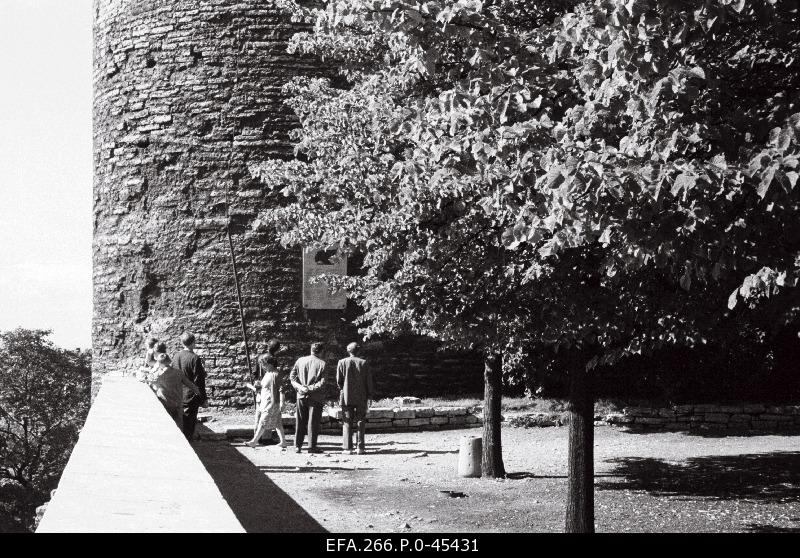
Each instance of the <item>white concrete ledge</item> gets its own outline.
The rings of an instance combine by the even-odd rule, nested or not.
[[[106,376],[92,407],[54,495],[48,505],[36,532],[244,532],[243,528],[188,442],[148,387],[130,377]]]

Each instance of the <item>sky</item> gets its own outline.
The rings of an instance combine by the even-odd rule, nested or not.
[[[90,326],[92,311],[91,261],[92,213],[92,19],[91,0],[0,0],[0,331],[21,327],[53,330],[52,341],[63,348],[90,348]]]

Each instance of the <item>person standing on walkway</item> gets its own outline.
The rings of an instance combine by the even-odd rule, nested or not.
[[[245,444],[253,448],[257,447],[261,438],[267,432],[271,432],[273,428],[278,432],[280,443],[280,448],[286,448],[286,444],[281,412],[283,407],[284,401],[281,385],[285,376],[281,375],[277,367],[278,362],[276,354],[278,346],[273,353],[270,346],[267,353],[259,357],[258,362],[260,371],[262,375],[262,380],[256,382],[255,388],[260,388],[260,396],[257,408],[253,438]]]
[[[155,356],[157,351],[156,348],[158,342],[157,338],[153,337],[149,337],[146,342],[146,348],[144,360],[144,367],[151,370],[156,363]]]
[[[157,361],[157,356],[160,354],[165,354],[171,363],[171,358],[167,353],[167,348],[166,343],[157,341],[153,349],[152,357],[152,364],[148,365],[149,366],[140,368],[140,374],[138,375],[139,379],[150,382],[161,373],[161,369]]]
[[[311,345],[311,354],[300,358],[296,361],[290,374],[290,380],[297,393],[295,436],[295,452],[300,453],[306,433],[310,434],[308,453],[318,453],[317,442],[320,427],[326,384],[325,362],[321,357],[324,347],[323,343],[316,342]]]
[[[185,374],[188,379],[196,385],[198,389],[197,393],[184,389],[183,412],[183,431],[188,441],[193,441],[199,407],[205,404],[207,400],[205,384],[206,374],[201,359],[194,353],[195,337],[192,333],[186,332],[182,334],[181,339],[184,349],[175,354],[173,358],[172,366]]]
[[[192,393],[199,394],[199,388],[186,377],[184,373],[170,365],[170,358],[164,353],[156,353],[157,376],[153,384],[153,388],[162,404],[181,430],[183,426],[183,411],[184,389]]]
[[[148,337],[146,341],[146,347],[143,364],[138,369],[135,376],[141,381],[147,380],[151,377],[151,373],[155,373],[157,369],[156,354],[158,353],[157,348],[158,340],[154,337]],[[164,347],[164,352],[166,351],[166,347]]]
[[[337,384],[340,389],[340,401],[343,417],[343,452],[353,453],[352,434],[354,423],[357,427],[357,436],[358,454],[365,454],[365,424],[369,400],[373,392],[371,372],[365,359],[359,357],[361,347],[354,341],[347,346],[348,357],[338,361],[336,377]]]

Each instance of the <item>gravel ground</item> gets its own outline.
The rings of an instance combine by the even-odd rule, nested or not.
[[[504,459],[509,478],[500,480],[458,478],[456,472],[460,436],[480,435],[481,429],[367,435],[367,455],[340,455],[338,436],[320,436],[323,454],[297,453],[270,445],[252,449],[238,442],[198,441],[193,445],[247,531],[418,532],[557,532],[563,530],[566,490],[567,428],[503,428]],[[714,437],[675,433],[630,433],[614,427],[596,426],[595,487],[596,526],[598,532],[709,532],[800,531],[800,452],[798,436],[776,435]],[[447,497],[444,490],[464,493],[465,497]]]

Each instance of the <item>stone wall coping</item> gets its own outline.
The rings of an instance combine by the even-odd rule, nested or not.
[[[35,532],[245,532],[243,528],[189,443],[148,386],[130,377],[107,375],[104,379],[54,494]]]

